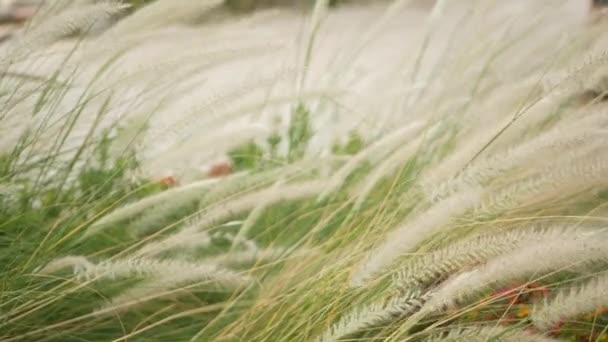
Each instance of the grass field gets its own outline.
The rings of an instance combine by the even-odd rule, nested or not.
[[[415,1],[344,4],[332,9],[326,0],[317,1],[308,13],[271,9],[244,15],[224,14],[220,1],[158,0],[134,10],[119,1],[65,1],[43,6],[18,34],[0,46],[0,321],[0,341],[608,341],[608,191],[607,20],[594,18],[580,1],[439,1],[431,5]]]

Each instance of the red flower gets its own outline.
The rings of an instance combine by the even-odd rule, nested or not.
[[[177,184],[177,183],[176,179],[172,176],[166,176],[160,180],[160,183],[168,187],[171,187]]]
[[[208,172],[208,176],[213,178],[220,177],[228,175],[232,173],[232,165],[228,162],[220,162],[216,164],[215,164],[210,167]]]

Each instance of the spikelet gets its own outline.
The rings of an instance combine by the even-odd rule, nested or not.
[[[486,342],[490,341],[503,342],[557,342],[562,341],[541,335],[513,328],[506,328],[494,326],[474,326],[470,327],[460,327],[452,328],[447,331],[433,334],[423,341],[432,342],[450,342],[448,341],[457,342],[463,341],[472,342]]]
[[[109,307],[118,307],[123,310],[136,304],[141,304],[161,297],[166,294],[174,293],[182,287],[203,286],[206,288],[210,286],[213,292],[223,291],[230,292],[244,289],[253,282],[251,277],[207,263],[189,262],[180,262],[172,261],[167,263],[168,268],[163,268],[161,272],[155,272],[153,276],[141,282],[110,299],[110,302],[99,310],[105,310]],[[124,303],[133,303],[128,306]]]
[[[585,144],[591,143],[599,139],[606,139],[607,135],[605,131],[596,129],[596,126],[606,119],[601,116],[592,116],[571,124],[567,128],[562,125],[548,131],[529,141],[483,159],[466,168],[462,173],[437,186],[433,184],[423,185],[432,203],[464,187],[476,185],[487,185],[491,180],[504,175],[513,168],[532,165],[537,162],[536,160],[539,154],[548,155],[556,155],[565,151],[579,148]]]
[[[163,260],[140,258],[131,258],[115,260],[108,260],[95,264],[80,256],[68,256],[52,261],[38,272],[44,274],[54,273],[64,268],[72,267],[75,275],[78,279],[87,281],[108,279],[112,280],[124,278],[146,278],[176,285],[204,280],[214,284],[218,284],[223,288],[237,288],[249,283],[250,278],[221,268],[214,264],[167,260]]]
[[[179,201],[181,206],[190,202],[194,199],[202,198],[205,193],[214,185],[220,181],[219,179],[207,179],[200,181],[194,182],[183,186],[170,189],[155,195],[149,196],[135,202],[127,204],[103,216],[92,225],[88,229],[82,237],[87,238],[102,231],[106,227],[130,219],[146,210],[153,208],[157,208],[166,202]]]
[[[498,189],[489,196],[484,199],[477,210],[486,211],[517,209],[522,206],[549,200],[553,201],[567,197],[595,187],[601,188],[607,186],[606,177],[608,173],[608,154],[603,146],[592,147],[579,150],[560,158],[555,162],[542,168],[540,172],[536,172],[520,180],[510,183],[503,187]]]
[[[608,306],[608,276],[604,274],[594,278],[590,281],[578,286],[559,291],[552,299],[537,307],[533,311],[531,318],[535,326],[542,330],[547,330],[558,323],[570,319],[574,319],[579,315],[591,312],[599,308]]]
[[[316,340],[320,342],[325,342],[347,340],[354,335],[387,325],[398,319],[402,319],[415,312],[422,307],[426,300],[426,296],[416,292],[412,292],[390,300],[388,303],[375,303],[358,308],[342,317],[338,322],[332,325],[324,335]]]
[[[94,264],[92,263],[86,258],[82,256],[66,256],[52,261],[37,271],[37,273],[44,274],[50,274],[55,273],[66,268],[73,268],[74,274],[78,274],[84,270],[94,268]]]
[[[384,242],[370,253],[369,257],[352,277],[351,284],[355,286],[361,285],[393,262],[396,258],[417,248],[419,244],[426,240],[443,231],[449,230],[449,223],[459,216],[465,213],[478,203],[481,197],[481,191],[478,189],[471,189],[457,194],[442,201],[425,211],[420,212],[413,220],[404,222],[401,226],[390,232]]]
[[[525,280],[527,276],[541,277],[552,271],[577,270],[594,263],[603,263],[608,262],[608,252],[605,248],[607,237],[605,233],[599,232],[576,232],[539,243],[534,241],[512,251],[491,259],[484,265],[475,269],[461,273],[442,284],[428,304],[427,310],[433,311],[448,307],[461,300],[465,300],[489,287],[500,286],[512,281]]]
[[[546,240],[550,240],[572,234],[576,230],[562,227],[541,228],[536,227],[528,229],[518,229],[491,234],[480,235],[457,242],[451,243],[447,246],[424,256],[414,258],[394,274],[392,285],[397,292],[409,292],[415,289],[425,289],[432,284],[444,280],[449,276],[467,268],[482,264],[490,259],[511,251],[521,246],[532,242],[541,243]]]

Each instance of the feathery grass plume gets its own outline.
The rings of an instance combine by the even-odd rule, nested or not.
[[[555,201],[594,188],[601,188],[607,186],[606,177],[608,173],[608,152],[601,146],[592,146],[574,151],[569,155],[564,156],[539,171],[496,190],[482,201],[476,210],[484,212],[496,210],[504,210],[515,209],[526,204],[532,204],[550,200]]]
[[[198,204],[204,199],[205,194],[196,195],[192,194],[192,196],[186,196],[178,197],[173,200],[159,204],[145,211],[128,223],[128,229],[133,236],[146,236],[166,226],[179,221],[183,218],[196,212]]]
[[[605,132],[597,127],[607,120],[601,116],[590,116],[579,120],[565,127],[565,125],[559,125],[531,140],[485,158],[474,163],[468,167],[460,174],[437,186],[433,184],[423,185],[432,202],[440,199],[464,187],[478,184],[485,185],[490,181],[504,174],[513,168],[535,164],[539,153],[556,155],[566,150],[570,150],[591,142],[598,138],[602,139],[607,136]]]
[[[146,210],[160,206],[166,203],[170,203],[176,200],[183,204],[185,199],[190,200],[201,197],[214,185],[221,181],[221,179],[206,179],[164,191],[158,194],[146,197],[133,203],[130,203],[118,208],[103,216],[100,219],[90,226],[83,236],[83,238],[87,238],[102,231],[106,227],[130,219]]]
[[[187,251],[201,247],[207,247],[210,242],[210,237],[207,232],[203,231],[203,232],[198,231],[190,224],[189,224],[177,233],[169,236],[158,242],[151,242],[145,245],[140,249],[133,253],[133,257],[154,256],[179,247]]]
[[[226,219],[235,214],[245,212],[253,209],[262,201],[269,205],[285,201],[291,201],[309,197],[319,193],[325,186],[326,182],[322,180],[313,180],[309,181],[283,185],[276,188],[271,187],[263,189],[237,197],[224,203],[218,203],[205,210],[194,219],[191,228],[199,230],[205,229]]]
[[[303,182],[283,185],[277,189],[268,188],[249,193],[223,203],[219,203],[202,211],[193,221],[192,225],[175,233],[159,241],[152,242],[145,245],[136,252],[136,255],[157,255],[170,249],[178,247],[195,232],[203,230],[230,218],[234,215],[252,210],[262,201],[271,204],[280,202],[297,200],[317,195],[326,187],[326,181],[320,180],[313,180]]]
[[[396,146],[408,141],[423,128],[424,122],[420,121],[416,121],[390,132],[383,137],[361,151],[351,158],[338,170],[332,175],[329,181],[328,188],[319,196],[319,201],[323,200],[331,193],[341,187],[349,175],[359,167],[363,163],[368,160],[382,160],[384,156],[394,150]]]
[[[423,295],[418,292],[412,292],[392,299],[387,302],[375,303],[358,308],[342,317],[334,324],[321,336],[316,340],[320,342],[326,342],[348,340],[355,335],[390,324],[396,320],[404,318],[412,314],[421,308],[424,304],[426,300],[426,295]]]
[[[190,237],[187,242],[182,245],[185,251],[191,251],[205,249],[211,246],[213,242],[213,236],[209,234],[210,233],[206,231],[201,232],[193,233]]]
[[[482,193],[480,189],[476,188],[472,188],[456,194],[438,203],[424,211],[420,211],[415,218],[405,221],[402,225],[391,232],[382,244],[371,251],[368,258],[365,261],[353,275],[350,283],[354,286],[360,286],[380,272],[397,258],[402,255],[412,251],[421,243],[439,233],[449,229],[449,223],[459,216],[464,214],[478,204]]]
[[[194,201],[199,201],[201,210],[205,211],[207,207],[212,207],[218,203],[229,200],[234,196],[239,196],[251,191],[256,191],[269,185],[277,179],[289,179],[305,175],[306,173],[310,172],[309,167],[314,166],[314,161],[310,160],[306,160],[258,173],[241,172],[236,174],[230,175],[218,182],[215,186],[203,189],[203,193],[192,193],[193,196],[188,196]],[[167,197],[163,197],[162,201],[154,202],[151,206],[155,206],[159,209],[158,213],[153,213],[147,218],[157,217],[160,215],[165,218],[172,210],[179,209],[183,204],[187,204],[180,199],[181,194],[176,193],[175,196]],[[181,204],[177,206],[172,204],[167,207],[158,207],[158,205],[169,200],[175,200]],[[147,220],[141,220],[136,222],[141,231],[149,230],[141,225]],[[175,238],[167,238],[163,245],[172,246]],[[191,218],[188,225],[192,225],[193,220]]]
[[[62,270],[66,268],[72,268],[75,275],[76,273],[86,269],[90,269],[96,265],[92,264],[86,257],[82,256],[66,256],[61,258],[53,260],[43,267],[38,270],[37,269],[37,273],[44,274],[50,274],[55,273]]]
[[[205,196],[201,204],[201,208],[205,208],[231,199],[236,196],[242,195],[248,192],[267,188],[273,184],[276,184],[277,180],[288,181],[301,177],[311,176],[314,171],[318,168],[318,160],[314,159],[308,159],[263,171],[264,172],[246,173],[240,173],[228,176],[220,183],[209,191]]]
[[[173,24],[178,24],[187,23],[200,17],[211,9],[221,4],[221,0],[202,0],[198,1],[184,0],[156,0],[128,16],[115,25],[104,34],[105,38],[112,37],[123,37],[140,31],[156,29]]]
[[[149,303],[152,301],[168,297],[174,297],[180,294],[192,292],[196,286],[203,286],[204,290],[208,279],[206,274],[201,273],[202,277],[196,273],[189,273],[185,274],[181,274],[173,278],[168,278],[145,280],[115,296],[112,297],[94,312],[98,313],[110,311],[116,312],[132,310],[135,307]],[[247,285],[253,284],[251,281],[237,283],[233,282],[228,284],[230,286],[219,288],[216,287],[211,290],[216,293],[218,290],[229,291],[245,289]]]
[[[550,228],[534,227],[529,229],[517,229],[489,234],[478,235],[464,240],[452,243],[441,249],[420,257],[416,257],[393,275],[392,287],[398,291],[406,293],[416,289],[425,290],[430,285],[442,281],[461,270],[484,263],[488,260],[511,251],[523,245],[533,242],[542,243],[542,241],[551,240],[557,237],[569,236],[576,230],[564,227]]]
[[[79,31],[86,31],[92,27],[96,22],[110,18],[123,12],[130,6],[118,1],[108,0],[84,6],[80,6],[63,11],[25,32],[22,37],[12,42],[8,49],[8,57],[12,59],[18,59],[24,57],[29,54],[46,45],[53,43],[57,40]]]
[[[143,281],[115,296],[109,299],[111,301],[99,310],[104,310],[110,307],[120,307],[121,310],[125,310],[133,305],[140,304],[162,297],[165,293],[174,293],[173,289],[179,289],[184,286],[193,285],[209,285],[213,286],[213,291],[217,292],[218,290],[231,292],[237,290],[242,290],[253,283],[253,279],[249,275],[244,275],[205,261],[192,262],[178,261],[172,261],[176,266],[169,269],[164,273],[155,275],[155,276]],[[128,307],[124,305],[125,303],[134,303]]]
[[[136,235],[142,236],[163,227],[168,224],[173,223],[170,221],[178,216],[187,217],[193,214],[197,211],[200,204],[213,203],[213,195],[217,189],[236,179],[245,179],[251,173],[244,171],[233,175],[233,178],[213,178],[208,181],[216,180],[215,184],[207,188],[203,191],[191,192],[180,194],[162,202],[143,212],[129,224],[129,229],[133,231]]]
[[[574,232],[541,242],[533,241],[514,250],[491,259],[484,265],[457,275],[443,283],[435,292],[432,298],[423,309],[426,313],[433,312],[470,298],[481,291],[490,287],[500,286],[513,281],[524,280],[528,277],[541,277],[550,272],[570,270],[581,270],[590,265],[608,262],[608,251],[605,247],[608,237],[604,231],[590,231],[588,232]]]
[[[214,264],[169,260],[164,260],[141,258],[133,258],[114,260],[106,260],[95,264],[80,256],[67,256],[53,261],[41,269],[39,273],[46,274],[53,273],[68,267],[72,267],[77,278],[88,281],[93,280],[129,278],[142,277],[173,284],[180,284],[203,280],[209,280],[210,283],[217,284],[224,288],[237,288],[250,282],[250,278],[222,268]]]
[[[274,184],[279,180],[287,182],[298,178],[311,177],[319,166],[319,160],[315,158],[310,158],[260,172],[248,174],[244,177],[229,176],[223,181],[211,190],[205,197],[204,201],[201,205],[201,208],[208,206],[214,205],[224,200],[228,200],[234,196],[245,194],[246,192],[264,189]]]
[[[596,72],[598,68],[607,64],[608,62],[608,50],[603,49],[600,51],[596,51],[586,56],[581,63],[581,58],[576,59],[576,65],[563,72],[562,75],[557,76],[554,80],[550,80],[546,85],[548,91],[555,92],[559,94],[564,94],[571,93],[578,90],[585,90],[585,82],[592,74]]]
[[[534,308],[531,318],[534,325],[543,330],[547,330],[558,323],[569,319],[573,319],[580,315],[591,312],[601,307],[608,306],[608,275],[603,274],[579,286],[561,290],[549,301],[545,301],[545,303]]]
[[[552,338],[522,330],[514,327],[509,328],[494,326],[473,326],[469,327],[458,327],[452,328],[446,331],[435,333],[425,339],[424,341],[431,342],[447,341],[458,342],[462,341],[473,342],[487,342],[491,341],[502,342],[558,342],[562,340]]]

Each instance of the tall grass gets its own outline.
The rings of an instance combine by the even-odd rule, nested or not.
[[[0,69],[0,341],[440,341],[545,341],[570,340],[601,341],[608,338],[608,318],[605,301],[607,264],[608,115],[606,104],[606,23],[586,21],[572,13],[573,2],[438,2],[431,12],[398,0],[385,9],[370,4],[378,22],[363,29],[332,65],[321,65],[327,52],[324,38],[338,45],[333,20],[361,14],[347,6],[328,11],[329,1],[318,1],[310,16],[263,13],[205,23],[219,2],[156,0],[135,11],[118,2],[71,3],[33,19],[25,29],[2,46]],[[305,33],[293,45],[289,24],[281,34],[261,24],[266,19],[282,25],[281,15],[306,22]],[[397,30],[408,44],[391,46],[390,55],[382,47]],[[397,22],[405,17],[423,26],[417,30]],[[217,164],[231,172],[218,178],[211,177]],[[378,53],[369,69],[361,60]]]

